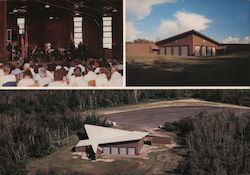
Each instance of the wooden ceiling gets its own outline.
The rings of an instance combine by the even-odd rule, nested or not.
[[[77,12],[82,16],[88,15],[86,16],[98,17],[108,15],[106,16],[111,16],[115,14],[122,14],[122,7],[123,3],[122,0],[9,0],[7,5],[8,9],[8,15],[19,17],[25,16],[25,17],[29,16],[34,17],[46,17],[51,16],[58,17],[71,15],[74,16]],[[51,8],[45,8],[45,5],[49,5]]]

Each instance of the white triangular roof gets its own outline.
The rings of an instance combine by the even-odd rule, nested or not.
[[[128,131],[124,130],[116,129],[105,127],[92,125],[86,124],[84,126],[89,139],[79,141],[76,147],[87,146],[92,146],[94,152],[96,153],[99,144],[104,144],[129,141],[139,140],[143,138],[149,134],[146,132],[132,131]]]

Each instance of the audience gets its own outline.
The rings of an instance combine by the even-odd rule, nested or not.
[[[63,68],[58,68],[54,73],[54,81],[48,85],[51,87],[66,87],[68,86],[67,77],[67,71]]]
[[[82,69],[80,67],[76,67],[74,70],[74,71],[72,76],[70,76],[69,81],[69,86],[74,87],[87,87],[87,83],[83,78],[82,73]]]
[[[5,87],[15,86],[22,87],[83,87],[123,87],[123,67],[121,63],[117,60],[113,60],[95,59],[91,58],[87,60],[82,60],[78,59],[69,61],[56,61],[48,63],[39,59],[35,59],[31,61],[27,61],[27,59],[25,63],[20,63],[19,61],[15,61],[4,64],[0,63],[0,86]]]
[[[10,75],[11,69],[9,64],[3,64],[2,69],[3,74],[0,78],[0,86],[8,87],[9,86],[16,86],[16,80],[17,82],[15,75],[11,75],[11,73]]]
[[[19,87],[32,87],[36,86],[36,82],[34,81],[33,76],[30,70],[25,70],[23,73],[23,79],[20,80],[17,85]]]

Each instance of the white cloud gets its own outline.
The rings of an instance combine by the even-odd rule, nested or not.
[[[161,4],[166,3],[176,2],[174,1],[176,0],[126,0],[126,7],[127,19],[130,21],[134,21],[143,20],[146,16],[150,15],[152,8],[152,6]]]
[[[212,21],[212,20],[200,14],[192,13],[191,12],[177,11],[174,15],[174,19],[172,20],[161,20],[160,26],[158,27],[157,31],[159,35],[160,36],[164,37],[168,37],[190,30],[195,29],[193,30],[201,31],[207,29]]]
[[[141,32],[138,31],[134,25],[134,23],[129,21],[127,21],[126,26],[126,41],[131,41],[131,42],[138,38],[138,36]]]
[[[133,40],[138,38],[141,33],[136,27],[135,22],[141,21],[142,20],[146,17],[151,14],[152,8],[153,6],[165,3],[171,3],[177,1],[175,0],[126,0],[126,19],[127,17],[126,24],[126,41],[133,41]]]
[[[250,45],[250,36],[245,36],[244,38],[236,37],[234,37],[230,36],[226,38],[221,42],[224,43],[238,44],[243,43],[249,43]]]

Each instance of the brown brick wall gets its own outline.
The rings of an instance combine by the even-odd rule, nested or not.
[[[82,147],[75,147],[75,152],[86,152],[86,147],[84,146]]]
[[[154,54],[158,54],[158,52],[156,51],[152,51],[151,47],[155,47],[155,44],[151,43],[126,43],[126,55],[129,56],[145,55]]]
[[[192,53],[193,46],[192,45],[192,35],[185,37],[181,39],[178,39],[172,42],[170,42],[160,45],[160,47],[167,47],[182,46],[188,46],[189,48],[189,55],[193,54]]]
[[[151,143],[154,144],[171,144],[172,142],[172,138],[168,137],[153,136],[148,136],[145,138],[148,142],[148,140],[151,140]]]
[[[188,46],[189,52],[188,50],[188,55],[193,56],[195,52],[195,46],[206,46],[218,48],[218,45],[210,41],[193,34],[186,37],[179,39],[177,39],[174,41],[159,45],[159,47],[172,47],[172,54],[173,52],[173,47],[175,47]],[[180,51],[180,48],[179,49]]]
[[[195,51],[195,46],[203,46],[216,47],[214,48],[218,49],[218,45],[216,45],[216,44],[209,41],[198,36],[194,35],[192,35],[193,39],[192,49],[189,49],[192,51],[191,55],[194,55]]]
[[[108,147],[112,148],[110,147],[123,148],[135,148],[136,152],[136,154],[139,154],[139,152],[143,145],[144,141],[143,140],[145,139],[142,139],[140,140],[128,142],[115,143],[109,144],[104,144],[99,146],[104,147]]]

